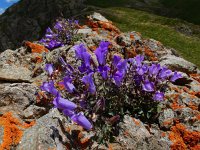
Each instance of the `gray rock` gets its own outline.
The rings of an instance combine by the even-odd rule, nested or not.
[[[167,66],[171,69],[173,70],[180,71],[187,73],[196,73],[197,71],[197,69],[196,65],[195,65],[192,63],[187,61],[180,57],[177,57],[173,55],[168,55],[163,57],[159,60],[161,60],[160,64],[162,65],[166,65]]]
[[[162,111],[159,117],[159,123],[162,128],[165,127],[163,128],[169,129],[173,124],[173,120],[175,116],[175,115],[172,109],[164,109],[166,110]]]
[[[125,117],[124,115],[124,119],[123,123],[120,123],[120,132],[118,137],[115,138],[117,138],[117,142],[119,142],[123,150],[124,149],[143,150],[143,149],[148,150],[156,149],[163,150],[167,149],[169,148],[166,142],[164,141],[162,141],[158,138],[150,134],[148,130],[146,129],[144,125],[140,120],[132,118],[131,117],[126,115]]]
[[[65,135],[62,130],[63,127],[62,126],[59,122],[66,118],[62,117],[64,116],[61,116],[57,109],[54,109],[51,111],[46,115],[37,120],[35,125],[32,127],[26,130],[24,133],[20,143],[17,147],[16,150],[47,150],[51,149],[64,150],[66,149],[65,142],[66,144],[67,139]]]
[[[26,82],[30,82],[31,78],[31,71],[26,67],[25,67],[24,63],[20,60],[20,56],[22,58],[19,53],[18,55],[17,53],[10,50],[8,50],[0,54],[0,80],[7,81]],[[25,61],[24,59],[23,61]]]
[[[93,15],[89,16],[94,20],[99,21],[104,21],[108,22],[108,20],[103,16],[99,13],[95,12],[94,11]]]
[[[46,108],[33,105],[30,106],[26,109],[24,111],[24,118],[29,119],[34,119],[38,118],[42,116],[46,113],[47,113],[47,109]]]
[[[15,114],[19,114],[23,117],[24,116],[24,112],[23,111],[31,105],[32,105],[36,103],[36,95],[35,95],[38,88],[36,86],[26,83],[12,83],[14,84],[6,83],[1,83],[0,86],[0,112],[3,112],[1,113],[7,112],[11,110],[15,112],[17,113]]]
[[[87,35],[92,33],[92,29],[88,28],[84,29],[79,29],[77,33],[80,34]]]

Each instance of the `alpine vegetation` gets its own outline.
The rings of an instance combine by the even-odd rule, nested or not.
[[[83,44],[75,45],[74,48],[78,67],[76,67],[60,57],[60,66],[53,64],[46,64],[45,70],[47,71],[49,76],[48,81],[44,82],[41,87],[42,90],[48,93],[52,96],[54,107],[62,111],[63,114],[79,125],[88,130],[93,129],[99,142],[110,140],[110,137],[115,134],[117,124],[124,115],[128,114],[146,121],[152,120],[155,116],[157,112],[157,104],[164,100],[164,95],[168,82],[174,82],[181,77],[181,74],[177,72],[172,72],[171,70],[164,66],[163,67],[158,64],[145,64],[143,55],[138,55],[134,58],[124,59],[118,55],[113,55],[110,61],[108,57],[110,43],[106,41],[101,41],[98,48],[94,51],[98,64],[94,62],[91,55]]]
[[[63,18],[62,19],[58,19],[53,27],[53,29],[49,28],[46,29],[46,32],[44,38],[41,39],[40,42],[42,44],[47,48],[51,50],[55,48],[63,46],[68,44],[72,44],[74,40],[76,37],[78,29],[78,20],[69,19],[67,20]]]

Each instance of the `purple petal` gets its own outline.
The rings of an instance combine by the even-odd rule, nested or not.
[[[171,83],[172,82],[174,82],[178,79],[183,77],[182,76],[180,73],[174,72],[173,76],[170,78]]]
[[[135,58],[136,64],[137,66],[141,66],[142,64],[143,59],[144,61],[144,56],[140,55],[137,55]]]
[[[70,110],[66,109],[65,109],[62,111],[65,116],[67,116],[71,118],[74,114],[74,112]]]
[[[82,57],[86,67],[90,67],[90,60],[91,56],[88,52],[84,52],[83,54],[82,52]]]
[[[143,82],[145,83],[142,84],[142,89],[145,91],[149,92],[153,92],[154,90],[154,83],[147,80]]]
[[[163,68],[162,68],[159,74],[159,78],[164,79],[165,79],[172,75],[172,71],[168,69],[165,67]]]
[[[47,71],[49,75],[52,75],[53,71],[53,64],[46,64],[45,67],[46,72]]]
[[[60,22],[57,22],[54,27],[56,29],[60,31],[62,30],[62,26]]]
[[[161,101],[164,100],[164,93],[163,93],[159,91],[158,91],[154,94],[153,99],[157,101]]]
[[[52,32],[51,28],[48,27],[46,30],[46,33],[53,34],[53,30]]]
[[[73,110],[78,107],[77,106],[75,103],[74,103],[68,100],[63,98],[58,94],[56,98],[54,98],[53,104],[54,104],[56,108],[62,109],[66,109]]]
[[[108,72],[110,69],[110,67],[108,66],[98,66],[98,71],[101,75],[103,79],[107,79],[108,77]]]
[[[73,93],[75,89],[74,85],[72,83],[72,79],[69,77],[64,77],[63,81],[65,81],[63,83],[65,87],[69,93]]]
[[[114,75],[113,77],[114,81],[117,86],[120,86],[124,76],[124,73],[122,72],[117,71]]]
[[[92,125],[87,118],[86,118],[82,112],[80,113],[79,113],[71,117],[72,120],[84,128],[88,130],[90,130],[92,127]]]
[[[115,68],[116,68],[117,65],[121,59],[121,57],[117,55],[115,55],[114,54],[112,63]]]
[[[54,82],[52,81],[48,82],[43,82],[42,86],[40,88],[44,91],[48,92],[55,96],[59,93],[58,92],[54,85]]]
[[[105,65],[106,61],[106,59],[108,51],[108,47],[110,43],[108,42],[103,41],[99,44],[101,45],[95,50],[95,54],[97,58],[99,65]]]
[[[96,88],[94,83],[93,80],[92,75],[95,73],[92,72],[90,73],[87,75],[86,75],[82,78],[82,82],[86,84],[86,86],[88,86],[90,93],[93,94],[96,92]]]
[[[156,64],[152,64],[149,68],[149,73],[152,75],[157,75],[161,68],[159,63],[157,66]]]
[[[74,47],[76,56],[77,58],[83,60],[82,54],[85,52],[87,52],[86,48],[85,48],[84,44],[78,44],[80,45],[75,45]]]
[[[122,60],[117,64],[117,68],[119,72],[125,72],[127,69],[127,60]]]
[[[148,70],[148,69],[147,65],[143,65],[143,66],[136,67],[138,68],[136,70],[139,75],[141,75],[145,74]]]

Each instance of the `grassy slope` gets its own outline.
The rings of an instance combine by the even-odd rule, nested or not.
[[[117,0],[113,1],[106,0],[96,1],[92,0],[94,1],[89,1],[89,4],[92,5],[104,7],[105,8],[101,8],[102,13],[108,18],[114,22],[122,31],[136,31],[141,32],[144,37],[151,38],[155,39],[162,42],[165,46],[168,46],[176,49],[182,57],[194,63],[199,67],[200,67],[200,38],[199,33],[195,34],[192,36],[188,36],[181,33],[175,30],[174,27],[177,26],[186,24],[188,26],[193,27],[193,25],[177,19],[172,19],[155,15],[146,12],[128,8],[123,7],[125,3],[126,2],[130,0]],[[116,6],[117,7],[112,7],[112,6]]]

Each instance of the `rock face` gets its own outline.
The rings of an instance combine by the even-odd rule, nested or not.
[[[38,40],[44,32],[47,26],[51,25],[51,23],[55,21],[58,17],[62,16],[68,18],[78,13],[84,8],[83,4],[84,0],[20,0],[20,1],[11,7],[7,9],[5,13],[1,15],[0,16],[0,52],[5,50],[6,49],[11,48],[9,49],[14,49],[20,46],[23,40],[32,40],[30,41]]]
[[[160,103],[160,112],[158,116],[157,122],[153,123],[142,122],[141,120],[125,115],[123,119],[119,124],[119,131],[115,138],[115,143],[107,143],[111,149],[131,149],[136,150],[140,149],[145,150],[179,149],[179,148],[198,149],[200,134],[200,76],[199,71],[195,65],[174,54],[171,49],[167,48],[159,42],[152,39],[143,39],[140,33],[134,31],[126,33],[123,33],[104,17],[97,13],[93,15],[89,16],[89,25],[82,27],[79,31],[83,38],[74,44],[84,43],[88,50],[92,55],[93,62],[95,63],[94,50],[102,39],[108,41],[113,45],[109,55],[116,54],[126,57],[133,57],[139,53],[145,55],[146,63],[160,63],[183,73],[184,78],[180,81],[181,85],[177,83],[169,84],[169,88],[166,93],[166,100]],[[75,51],[72,45],[68,45],[49,51],[42,46],[31,42],[25,42],[24,46],[14,51],[10,50],[6,50],[0,54],[0,148],[4,143],[6,133],[4,129],[5,123],[1,121],[1,117],[7,112],[11,112],[23,122],[30,122],[35,121],[35,124],[29,128],[24,129],[20,139],[17,143],[10,143],[11,149],[24,150],[40,150],[59,149],[57,150],[68,149],[109,149],[104,145],[99,145],[96,141],[92,141],[95,131],[86,131],[67,119],[61,112],[56,109],[52,109],[51,102],[45,103],[45,95],[38,89],[42,82],[47,80],[47,75],[44,71],[44,64],[49,63],[59,64],[58,58],[61,56],[70,63],[77,64],[75,57]]]

